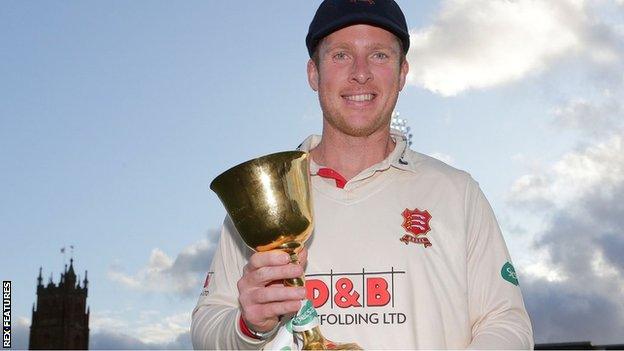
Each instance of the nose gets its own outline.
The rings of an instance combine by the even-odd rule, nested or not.
[[[360,84],[364,84],[373,79],[372,73],[370,69],[369,63],[366,57],[358,56],[353,62],[351,77],[351,81],[356,82]]]

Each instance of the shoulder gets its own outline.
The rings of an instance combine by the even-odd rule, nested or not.
[[[454,167],[436,158],[408,149],[405,152],[401,160],[403,161],[402,168],[408,171],[415,177],[424,180],[447,183],[452,183],[464,187],[470,183],[476,183],[468,172]]]

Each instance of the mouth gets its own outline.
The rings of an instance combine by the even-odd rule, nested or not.
[[[348,101],[359,102],[366,102],[374,100],[376,96],[376,94],[370,93],[366,94],[362,94],[346,95],[342,95],[342,97]]]

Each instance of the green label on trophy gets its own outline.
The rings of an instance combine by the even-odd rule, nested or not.
[[[294,331],[299,332],[309,330],[319,325],[318,315],[310,300],[304,300],[300,309],[297,314],[292,320],[292,326]]]

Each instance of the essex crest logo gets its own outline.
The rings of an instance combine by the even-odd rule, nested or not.
[[[410,242],[418,244],[422,244],[426,248],[432,245],[428,238],[424,237],[431,229],[429,223],[432,217],[427,210],[422,211],[417,208],[410,210],[406,208],[402,213],[403,219],[402,227],[409,233],[404,235],[399,240],[407,245]]]

